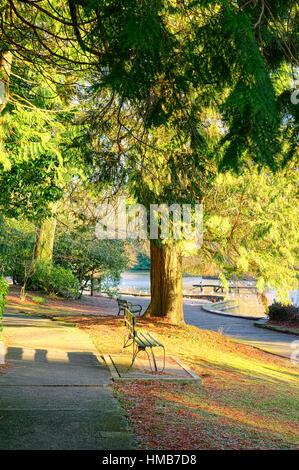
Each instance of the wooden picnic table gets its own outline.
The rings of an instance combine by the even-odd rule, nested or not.
[[[192,286],[195,288],[200,288],[200,290],[201,294],[204,290],[204,288],[212,288],[215,293],[221,292],[222,294],[225,290],[226,289],[224,287],[218,284],[196,284]],[[257,289],[256,286],[248,286],[240,285],[236,286],[230,285],[228,289],[229,294],[235,290],[239,294],[241,289],[247,290],[251,290],[255,293],[257,293]]]

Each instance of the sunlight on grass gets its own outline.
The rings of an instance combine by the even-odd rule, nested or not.
[[[176,327],[158,320],[138,318],[138,328],[151,331],[165,346],[167,356],[175,355],[180,358],[197,374],[202,378],[203,384],[202,388],[190,385],[164,384],[160,382],[134,382],[114,385],[115,394],[128,414],[132,425],[143,447],[149,449],[293,449],[298,447],[299,435],[295,424],[298,419],[298,368],[292,365],[289,360],[272,355],[252,347],[237,343],[218,333],[206,330],[200,330],[193,326]],[[124,333],[123,319],[115,317],[81,317],[79,310],[76,315],[63,319],[74,324],[88,333],[101,354],[119,354],[123,345]],[[55,305],[46,308],[53,317],[58,313]],[[129,347],[124,356],[131,358],[132,353]],[[40,312],[41,308],[35,305],[35,312]],[[20,304],[11,307],[20,309]],[[157,350],[157,357],[161,356]]]
[[[218,333],[206,330],[200,330],[193,326],[177,327],[158,321],[138,319],[138,327],[148,329],[165,345],[167,355],[177,355],[196,373],[203,378],[203,388],[170,384],[145,383],[115,384],[115,393],[128,413],[135,431],[143,443],[144,448],[163,449],[213,448],[222,449],[246,449],[297,448],[299,439],[298,430],[295,425],[298,419],[298,368],[292,365],[289,360],[272,355],[246,345],[236,343]],[[117,318],[87,319],[76,317],[70,319],[80,327],[87,330],[101,353],[119,354],[122,345],[124,332],[122,319]],[[166,427],[163,422],[169,423]]]

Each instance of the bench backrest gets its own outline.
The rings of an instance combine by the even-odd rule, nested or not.
[[[130,312],[126,307],[124,310],[124,316],[125,326],[129,331],[132,337],[134,337],[136,336],[136,332],[135,328],[136,324],[136,319],[135,315]]]
[[[128,301],[126,300],[117,298],[118,305],[121,306],[122,306],[127,308],[128,306]]]

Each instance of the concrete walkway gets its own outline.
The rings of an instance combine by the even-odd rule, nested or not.
[[[292,352],[293,352],[292,343],[299,340],[298,336],[289,334],[272,331],[255,327],[254,324],[255,319],[251,320],[235,317],[222,316],[205,311],[201,308],[200,301],[184,299],[183,303],[185,323],[196,326],[201,329],[206,329],[214,331],[219,331],[237,341],[256,347],[265,351],[285,357],[289,359]],[[150,297],[141,297],[125,296],[128,300],[143,305],[143,312],[150,302]]]
[[[50,320],[18,315],[8,314],[4,316],[4,337],[6,348],[6,362],[12,365],[5,374],[0,374],[0,449],[43,450],[47,449],[64,450],[99,450],[132,449],[136,448],[134,436],[129,430],[126,417],[108,385],[111,383],[110,375],[99,356],[97,351],[86,333],[74,327],[61,325]]]

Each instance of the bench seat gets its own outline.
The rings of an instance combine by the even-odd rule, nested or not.
[[[140,331],[136,329],[136,316],[128,309],[126,307],[124,312],[126,333],[123,347],[122,351],[127,347],[133,345],[133,353],[132,362],[128,370],[132,367],[139,352],[144,351],[146,352],[151,370],[153,369],[150,357],[147,350],[149,348],[151,352],[152,359],[155,371],[158,371],[156,360],[154,353],[153,348],[158,347],[163,349],[164,356],[163,369],[160,371],[163,371],[165,367],[165,349],[163,344],[158,340],[149,332]]]

